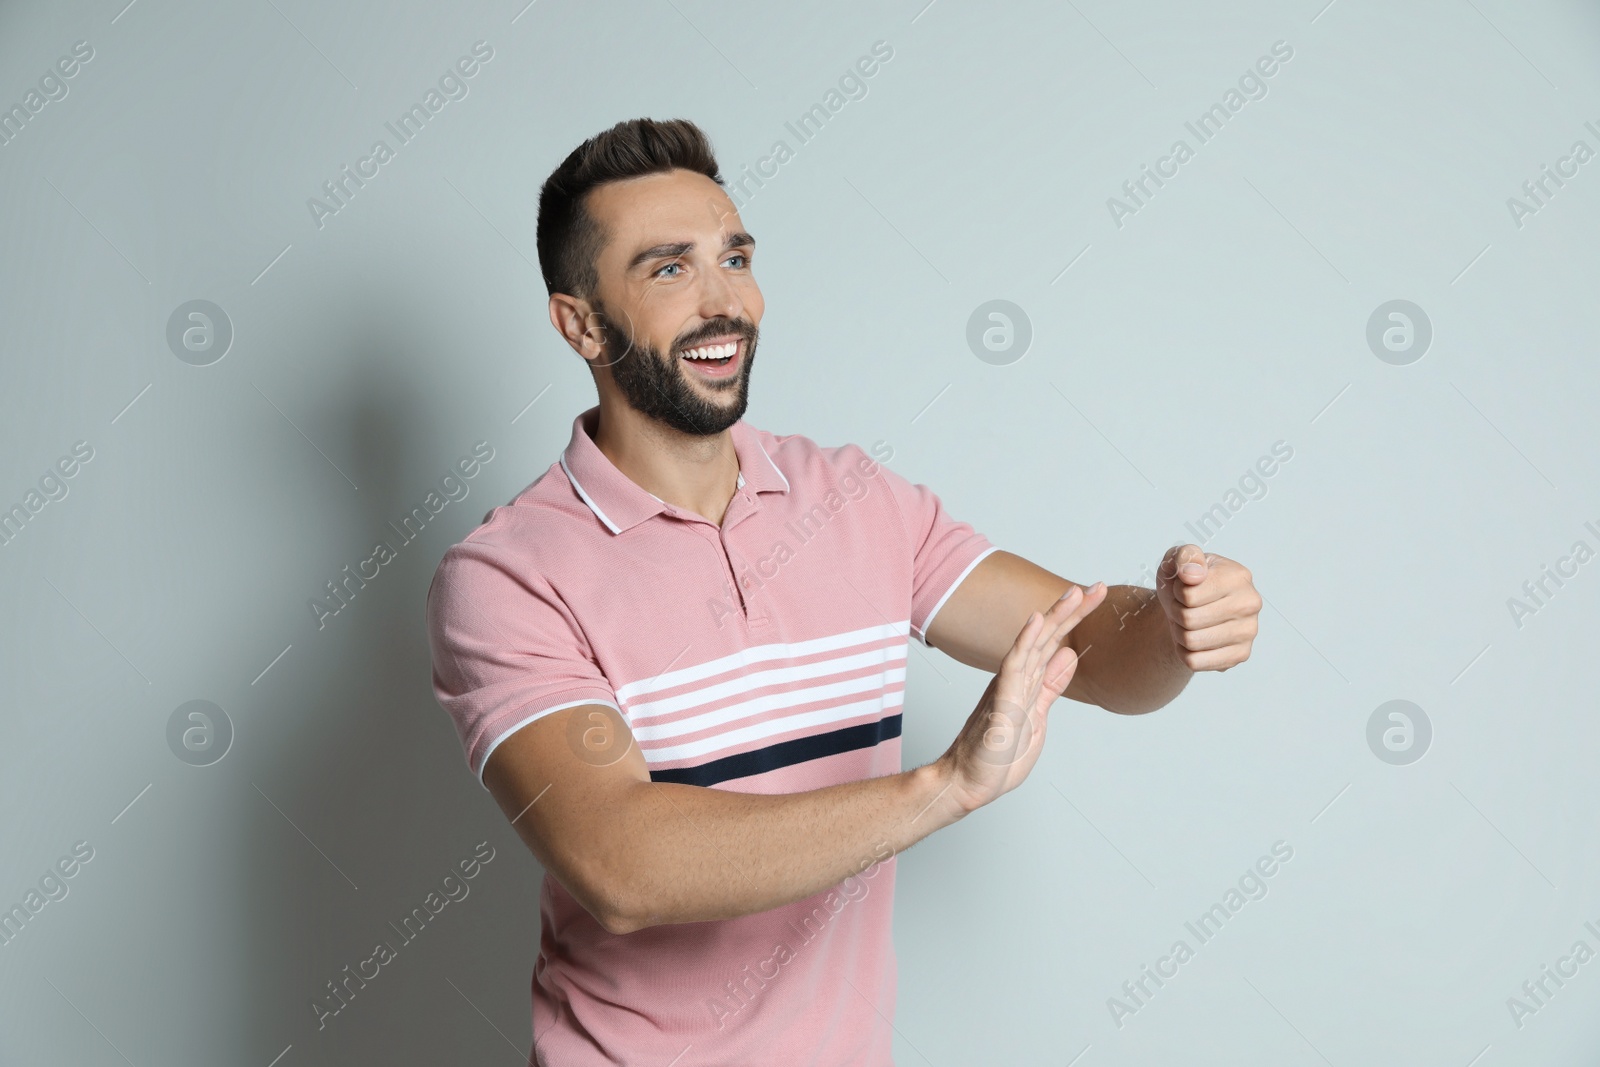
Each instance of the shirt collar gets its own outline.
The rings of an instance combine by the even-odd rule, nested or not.
[[[579,497],[613,534],[618,534],[668,509],[668,505],[623,474],[597,446],[592,435],[598,424],[599,409],[596,405],[574,418],[571,438],[560,459],[563,468]],[[788,493],[789,483],[760,442],[757,431],[740,418],[728,430],[740,466],[738,488],[748,487],[757,493],[771,491]]]

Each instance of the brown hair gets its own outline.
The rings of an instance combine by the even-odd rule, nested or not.
[[[541,186],[536,239],[540,266],[548,292],[591,298],[599,282],[595,263],[607,237],[598,221],[585,210],[586,194],[603,184],[681,168],[706,175],[721,186],[723,182],[708,138],[693,122],[682,119],[663,121],[643,118],[623,121],[583,142],[564,159]]]

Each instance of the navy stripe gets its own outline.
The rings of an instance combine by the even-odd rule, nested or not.
[[[708,786],[844,752],[873,747],[882,741],[901,736],[902,715],[898,713],[875,722],[861,724],[821,734],[794,739],[751,751],[716,759],[703,765],[650,771],[651,781]]]

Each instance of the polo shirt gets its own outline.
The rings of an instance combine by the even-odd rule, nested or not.
[[[578,415],[561,459],[443,555],[429,590],[427,611],[435,696],[453,721],[469,768],[480,780],[487,757],[509,734],[559,709],[586,704],[609,705],[625,719],[655,780],[762,795],[799,792],[901,771],[901,717],[910,637],[926,645],[926,629],[953,590],[994,547],[969,525],[949,517],[935,493],[898,475],[855,445],[824,447],[801,435],[774,435],[737,420],[728,431],[740,473],[721,525],[658,499],[623,474],[594,444],[598,407]],[[615,1064],[706,1065],[799,1064],[889,1066],[897,977],[890,930],[896,862],[886,844],[839,885],[788,905],[732,919],[660,925],[622,935],[609,934],[548,872],[542,881],[540,946],[532,983],[533,1064],[584,1067]]]

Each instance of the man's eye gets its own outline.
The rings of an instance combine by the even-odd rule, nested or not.
[[[741,268],[748,265],[748,258],[743,254],[736,254],[729,257],[729,259],[724,262],[731,262],[735,260],[740,261],[735,265]]]
[[[658,269],[656,274],[660,275],[664,272],[671,269],[682,269],[682,265],[679,263],[669,263]],[[667,275],[671,277],[676,275]]]

